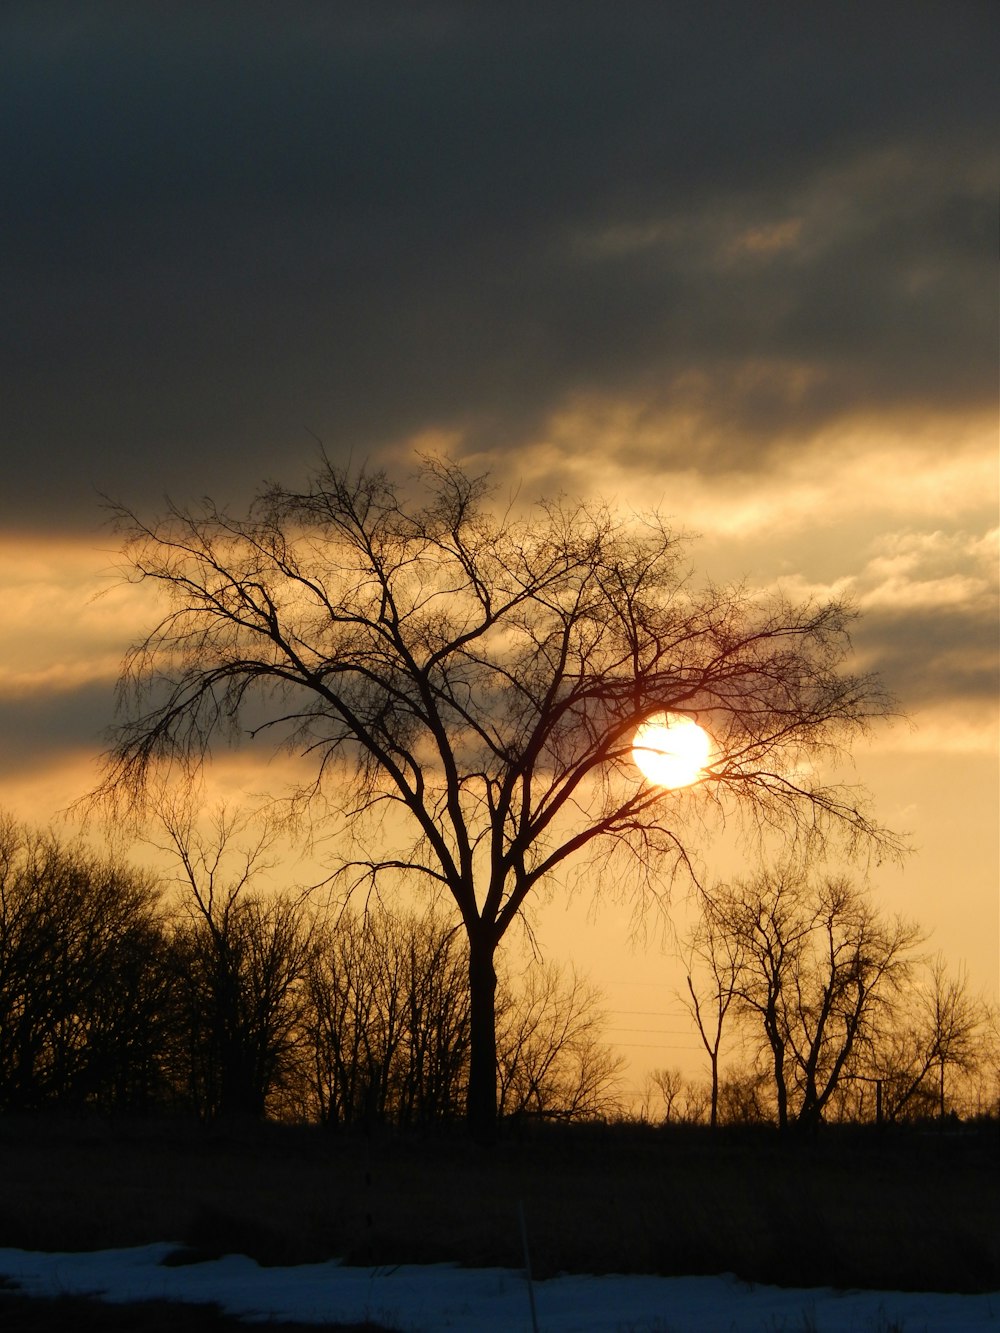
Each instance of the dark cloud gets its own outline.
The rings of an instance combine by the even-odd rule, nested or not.
[[[114,717],[114,688],[111,682],[87,684],[78,688],[54,693],[49,691],[0,697],[0,779],[27,778],[35,771],[74,754],[92,754],[103,745],[109,725]]]
[[[884,609],[866,614],[853,638],[865,667],[877,671],[905,710],[916,716],[927,707],[944,703],[970,704],[981,709],[985,727],[992,726],[1000,684],[997,650],[997,608],[993,598],[985,598],[981,606],[940,606],[891,611]]]
[[[680,405],[700,423],[699,464],[706,469],[762,467],[774,444],[803,439],[824,422],[862,411],[979,408],[995,395],[995,18],[992,6],[633,4],[301,4],[7,5],[2,21],[5,345],[0,390],[5,483],[0,523],[11,526],[94,522],[96,489],[142,503],[162,493],[241,495],[264,474],[294,472],[320,434],[331,450],[366,451],[435,425],[463,431],[470,447],[529,441],[549,413],[578,394],[631,395],[654,410]],[[799,218],[794,244],[780,244],[781,225]]]

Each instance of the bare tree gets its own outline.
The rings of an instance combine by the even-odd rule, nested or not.
[[[669,1123],[676,1118],[676,1108],[684,1087],[684,1080],[680,1070],[675,1068],[660,1068],[652,1071],[650,1077],[652,1084],[659,1090],[663,1103],[663,1123]]]
[[[501,1116],[511,1117],[529,1114],[554,1119],[593,1119],[606,1115],[616,1107],[616,1089],[625,1060],[613,1054],[602,1038],[605,1015],[600,1006],[600,990],[570,970],[568,974],[556,966],[531,967],[521,977],[502,986],[498,999],[498,1028],[499,1104]]]
[[[414,921],[408,940],[406,1039],[406,1061],[399,1089],[399,1121],[404,1124],[456,1119],[463,1107],[467,1086],[471,1018],[467,967],[460,927],[449,924],[433,911]]]
[[[766,1069],[755,1065],[727,1068],[720,1081],[718,1108],[719,1123],[726,1125],[755,1125],[773,1123],[775,1106],[772,1095],[774,1087]]]
[[[795,871],[769,873],[713,891],[707,908],[724,932],[739,942],[740,960],[735,992],[742,1015],[761,1028],[764,1048],[770,1057],[779,1127],[816,1125],[850,1065],[851,1057],[888,1024],[896,1001],[912,973],[912,951],[922,938],[916,926],[899,918],[884,920],[863,891],[842,877],[812,882]]]
[[[985,1003],[983,1007],[983,1019],[979,1037],[976,1067],[976,1113],[1000,1118],[1000,1010],[995,1004]]]
[[[709,1058],[710,1078],[710,1098],[709,1121],[712,1128],[717,1127],[720,1071],[719,1064],[724,1026],[733,1004],[744,963],[744,939],[739,933],[729,930],[710,900],[704,898],[701,912],[685,942],[687,998],[684,1002],[694,1020],[701,1041]]]
[[[660,1068],[651,1070],[644,1080],[638,1105],[626,1113],[626,1117],[645,1123],[656,1121],[661,1124],[703,1124],[709,1117],[711,1089],[708,1081],[687,1079],[678,1068]]]
[[[649,1077],[651,1085],[659,1092],[663,1103],[662,1122],[668,1124],[680,1118],[678,1110],[685,1087],[685,1081],[680,1070],[676,1068],[660,1068],[652,1071]]]
[[[961,1075],[969,1075],[974,1071],[980,1051],[980,1038],[985,1020],[983,1000],[970,992],[967,973],[964,966],[954,973],[950,972],[944,956],[939,952],[929,963],[929,982],[922,997],[937,1070],[938,1111],[940,1120],[945,1120],[947,1107],[946,1074],[949,1069]]]
[[[177,991],[185,1005],[185,1027],[195,1098],[203,1113],[259,1117],[293,1067],[311,930],[300,902],[278,895],[264,896],[251,890],[255,877],[265,869],[275,833],[266,820],[218,809],[202,829],[189,802],[179,802],[160,806],[160,820],[167,837],[162,849],[174,852],[184,893],[173,939]]]
[[[431,1067],[430,1034],[442,1030],[442,1009],[462,999],[430,989],[455,979],[446,962],[442,938],[446,933],[438,921],[393,916],[380,906],[362,915],[346,910],[320,928],[309,967],[309,1008],[306,1027],[312,1057],[314,1090],[321,1121],[335,1127],[393,1119],[408,1120],[425,1111],[425,1081],[434,1084],[439,1097],[442,1091]],[[427,978],[423,962],[428,953],[436,954],[437,975]],[[467,1054],[467,1039],[462,1043],[460,1057],[464,1064]],[[431,993],[439,1002],[431,1006]]]
[[[303,492],[271,485],[241,519],[206,503],[197,513],[174,508],[153,524],[121,509],[130,578],[151,581],[167,598],[162,618],[127,658],[120,686],[125,716],[108,756],[101,796],[140,803],[152,770],[166,762],[190,777],[220,737],[252,734],[310,757],[314,777],[303,793],[317,815],[333,803],[369,841],[345,869],[381,881],[394,874],[450,893],[468,938],[472,1055],[467,1111],[476,1138],[493,1138],[497,1111],[495,952],[536,887],[600,845],[632,856],[639,882],[653,892],[690,861],[685,811],[734,805],[756,825],[815,837],[839,828],[853,841],[891,847],[892,839],[865,814],[856,793],[821,779],[815,760],[840,749],[888,704],[876,680],[844,672],[850,611],[838,603],[796,605],[739,587],[694,589],[681,541],[658,515],[622,518],[600,505],[542,502],[525,518],[491,508],[487,484],[447,461],[424,461],[417,499],[382,473],[347,473],[324,461]],[[716,753],[698,783],[682,794],[641,781],[630,759],[636,725],[664,709],[699,718],[712,733]],[[406,825],[409,837],[394,843],[391,829]],[[391,807],[401,820],[377,819]]]
[[[148,1102],[160,1091],[161,1071],[159,1061],[163,938],[158,917],[158,894],[150,878],[113,859],[100,857],[79,842],[64,844],[52,832],[40,832],[0,816],[0,1107],[29,1109],[46,1103],[82,1103],[121,1107]]]
[[[705,913],[715,919],[715,937],[736,939],[740,966],[735,989],[742,1018],[754,1017],[763,1027],[764,1046],[770,1058],[779,1127],[786,1128],[789,1117],[788,991],[799,968],[800,957],[811,928],[810,918],[799,909],[803,888],[799,879],[782,875],[722,887],[706,897]]]
[[[816,890],[813,947],[808,957],[809,970],[802,968],[795,980],[795,1023],[788,1032],[800,1094],[798,1118],[800,1124],[817,1124],[857,1045],[886,1021],[912,973],[912,951],[923,938],[918,927],[899,918],[884,920],[862,893],[846,879],[825,880]]]
[[[952,974],[941,952],[925,962],[922,974],[908,990],[891,1022],[875,1033],[864,1062],[864,1076],[878,1085],[880,1109],[883,1119],[892,1121],[935,1112],[943,1122],[947,1111],[946,1074],[950,1070],[961,1076],[972,1076],[983,1061],[982,1037],[987,1025],[987,1011],[982,999],[971,992],[964,968]]]

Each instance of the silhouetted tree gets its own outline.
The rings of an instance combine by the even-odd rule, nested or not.
[[[664,1068],[654,1069],[649,1076],[650,1090],[656,1088],[662,1102],[662,1123],[667,1124],[686,1118],[685,1112],[689,1109],[689,1099],[684,1098],[689,1089],[688,1082],[678,1068]]]
[[[665,1067],[651,1070],[644,1079],[638,1104],[624,1112],[626,1119],[636,1119],[641,1123],[678,1124],[699,1124],[708,1122],[710,1106],[710,1086],[706,1080],[686,1078],[676,1067]]]
[[[695,1022],[699,1037],[709,1058],[710,1080],[709,1122],[712,1128],[717,1126],[720,1068],[719,1064],[724,1026],[732,1006],[745,960],[743,954],[745,943],[740,934],[729,929],[709,899],[705,899],[701,912],[683,945],[687,966],[686,984],[688,997],[685,1003]],[[693,979],[697,972],[698,984]]]
[[[467,967],[457,930],[436,913],[397,915],[378,904],[361,913],[346,909],[320,927],[310,968],[308,1033],[312,1087],[320,1121],[342,1127],[365,1121],[386,1121],[404,1126],[456,1119],[463,1109],[468,1075],[470,1022]]]
[[[467,1087],[471,1023],[467,960],[462,945],[460,927],[452,926],[433,912],[413,921],[408,933],[408,952],[405,1060],[399,1086],[398,1118],[401,1125],[458,1119],[464,1108]]]
[[[793,1121],[804,1128],[817,1125],[853,1058],[889,1022],[896,1002],[913,971],[912,951],[922,938],[917,927],[900,919],[884,920],[863,891],[842,877],[812,882],[797,872],[777,871],[721,887],[707,896],[706,909],[723,933],[738,943],[738,967],[734,991],[742,1017],[762,1031],[772,1073],[778,1124],[783,1130]]]
[[[982,1026],[980,1030],[975,1073],[976,1077],[976,1113],[997,1117],[1000,1122],[1000,1009],[994,1004],[984,1003],[982,1013]]]
[[[971,1075],[982,1062],[981,1038],[986,1024],[986,1009],[981,999],[970,992],[966,971],[951,972],[941,952],[925,963],[923,970],[903,997],[892,1019],[873,1035],[860,1071],[866,1081],[880,1084],[882,1117],[888,1122],[935,1113],[943,1120],[947,1111],[946,1074],[949,1069],[961,1075]]]
[[[523,975],[502,985],[498,995],[497,1032],[500,1114],[507,1118],[529,1114],[552,1119],[594,1119],[610,1114],[615,1107],[617,1086],[625,1061],[611,1051],[601,1036],[605,1015],[600,1006],[600,991],[574,973],[552,966],[529,968]]]
[[[191,1092],[200,1113],[209,1115],[263,1117],[269,1100],[292,1075],[301,1020],[302,993],[311,946],[311,926],[300,903],[277,894],[266,897],[251,890],[255,877],[265,869],[274,834],[268,824],[220,810],[211,818],[207,831],[200,828],[190,805],[161,805],[160,819],[180,869],[184,893],[172,940],[177,1004],[181,1006]]]
[[[80,842],[65,844],[50,832],[37,832],[6,817],[0,819],[0,1107],[28,1109],[46,1104],[92,1103],[111,1108],[145,1104],[160,1092],[162,937],[157,911],[157,892],[147,876],[93,853]]]
[[[840,603],[798,605],[738,588],[694,588],[682,542],[658,515],[622,518],[600,505],[542,502],[524,517],[490,508],[486,483],[448,462],[430,459],[419,473],[420,499],[378,471],[350,474],[324,462],[303,492],[275,485],[263,490],[244,519],[205,504],[197,513],[174,508],[151,525],[122,509],[130,577],[155,583],[167,599],[163,617],[127,658],[120,687],[126,716],[108,757],[102,795],[140,803],[151,772],[164,761],[190,776],[221,735],[262,735],[312,758],[315,778],[302,792],[319,819],[323,800],[347,815],[365,851],[346,868],[382,881],[394,873],[450,893],[467,936],[472,1049],[467,1111],[476,1138],[492,1139],[497,1116],[496,950],[531,893],[582,853],[603,846],[632,856],[639,882],[655,893],[690,856],[684,812],[702,799],[735,803],[754,823],[814,837],[838,828],[856,840],[892,842],[862,811],[855,793],[827,783],[814,763],[886,710],[886,700],[873,678],[844,673],[849,613]],[[663,709],[699,717],[715,739],[717,750],[700,783],[683,795],[640,781],[629,756],[636,725]],[[391,807],[403,818],[368,822]]]
[[[319,931],[310,967],[307,1030],[317,1115],[322,1122],[338,1127],[371,1121],[410,1125],[454,1119],[462,1109],[471,1058],[469,974],[458,945],[458,931],[438,914],[396,916],[377,906],[364,915],[345,910]],[[621,1064],[601,1039],[602,1014],[597,990],[574,974],[564,975],[558,968],[531,968],[515,978],[500,977],[497,1000],[501,1114],[507,1117],[534,1115],[564,1119],[592,1118],[612,1110],[614,1086]]]
[[[80,1082],[82,1099],[105,1112],[148,1111],[174,1104],[176,1091],[170,1057],[175,1035],[174,1020],[173,972],[169,937],[160,910],[152,903],[118,931],[115,944],[108,951],[98,984],[91,992],[89,1002],[81,1006],[80,1027],[87,1054],[86,1071]]]
[[[725,1070],[721,1077],[718,1092],[718,1123],[729,1126],[773,1123],[774,1117],[773,1083],[766,1069],[753,1065],[739,1065]]]

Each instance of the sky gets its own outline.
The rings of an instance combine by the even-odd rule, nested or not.
[[[856,762],[883,821],[910,834],[914,856],[872,877],[885,909],[915,915],[951,960],[996,999],[1000,966],[998,786],[997,8],[990,3],[825,5],[686,3],[308,3],[12,3],[0,14],[0,281],[4,295],[0,396],[0,805],[42,824],[93,785],[123,651],[150,624],[150,603],[114,581],[116,548],[102,496],[154,514],[166,498],[244,506],[264,478],[300,482],[322,445],[331,458],[409,469],[416,449],[441,449],[524,495],[600,495],[624,506],[656,504],[698,538],[691,559],[708,576],[856,600],[856,664],[880,671],[909,721],[877,732]],[[553,905],[539,925],[547,949],[599,973],[621,1026],[634,1009],[641,1048],[669,990],[659,952],[629,953],[625,920],[592,920],[579,902]]]
[[[458,1328],[464,1333],[507,1333],[536,1326],[550,1333],[620,1333],[624,1329],[668,1329],[673,1333],[701,1333],[708,1327],[724,1327],[731,1333],[757,1333],[764,1328],[808,1327],[819,1333],[876,1333],[891,1326],[923,1329],[924,1333],[972,1333],[997,1327],[996,1294],[854,1291],[819,1288],[788,1289],[741,1281],[735,1277],[563,1276],[533,1283],[530,1298],[524,1272],[500,1268],[470,1269],[447,1265],[391,1265],[370,1269],[328,1263],[261,1268],[249,1258],[236,1256],[181,1266],[162,1266],[176,1244],[156,1244],[90,1253],[52,1254],[0,1248],[0,1270],[29,1294],[44,1296],[100,1292],[110,1301],[159,1300],[217,1304],[230,1314],[320,1323],[324,1320],[370,1322],[411,1333]]]

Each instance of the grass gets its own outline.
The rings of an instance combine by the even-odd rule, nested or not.
[[[0,1119],[0,1246],[76,1251],[173,1239],[188,1247],[188,1261],[238,1251],[268,1265],[313,1262],[336,1256],[362,1264],[456,1260],[469,1265],[522,1266],[518,1205],[523,1200],[536,1278],[563,1271],[680,1274],[733,1272],[746,1281],[889,1289],[976,1291],[1000,1289],[1000,1141],[995,1124],[969,1134],[827,1132],[810,1143],[785,1143],[771,1132],[711,1134],[697,1129],[662,1131],[625,1127],[538,1128],[484,1153],[458,1137],[336,1136],[312,1129],[266,1126],[224,1130],[184,1123],[142,1122],[112,1126],[95,1120]]]

